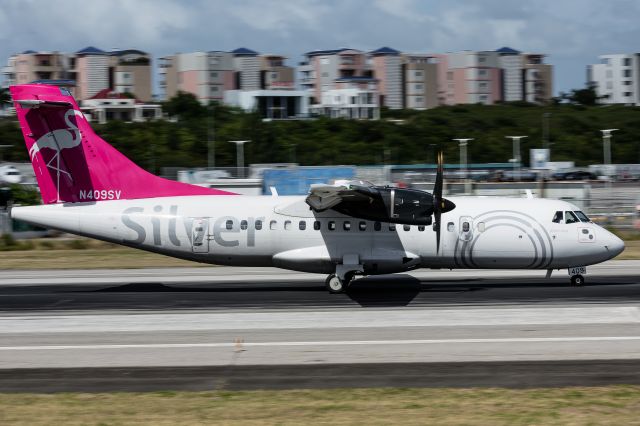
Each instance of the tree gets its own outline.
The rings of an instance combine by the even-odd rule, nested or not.
[[[174,116],[180,119],[185,119],[202,118],[206,116],[207,109],[203,106],[193,94],[184,92],[177,92],[179,93],[164,103],[163,110],[170,116]]]
[[[596,90],[596,84],[592,82],[588,83],[586,88],[582,89],[576,89],[572,90],[570,94],[562,94],[570,103],[579,105],[588,106],[593,106],[597,104],[599,100],[604,98],[607,96],[598,96]]]

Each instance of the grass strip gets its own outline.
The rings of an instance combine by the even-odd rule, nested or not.
[[[178,392],[86,394],[80,393],[44,394],[0,394],[0,425],[134,425],[138,424],[177,425],[225,424],[244,425],[278,424],[283,425],[316,424],[347,425],[381,425],[394,424],[411,425],[436,424],[459,425],[584,425],[588,424],[629,425],[640,425],[640,386],[610,386],[606,387],[573,387],[518,390],[497,388],[468,389],[406,388],[338,389],[314,390]]]

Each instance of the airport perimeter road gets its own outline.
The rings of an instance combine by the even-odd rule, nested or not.
[[[423,271],[394,277],[376,277],[356,281],[347,294],[329,295],[323,287],[324,277],[262,268],[214,268],[118,271],[0,272],[0,390],[77,390],[205,388],[215,382],[231,388],[384,385],[411,386],[514,385],[640,383],[640,261],[618,261],[590,268],[586,287],[570,287],[564,270],[545,281],[543,272],[476,271],[454,272]]]

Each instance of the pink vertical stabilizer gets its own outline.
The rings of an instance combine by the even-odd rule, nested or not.
[[[236,195],[230,192],[196,186],[160,178],[149,173],[139,167],[97,135],[90,126],[70,93],[65,88],[36,84],[11,86],[10,90],[44,203],[48,204],[66,202],[86,202],[107,200],[199,195]]]

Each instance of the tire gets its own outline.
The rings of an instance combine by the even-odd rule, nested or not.
[[[327,278],[325,282],[326,287],[329,293],[336,294],[343,293],[346,287],[344,282],[335,274],[330,274]]]
[[[584,277],[581,275],[576,275],[571,277],[571,284],[574,286],[583,286],[585,281]]]

